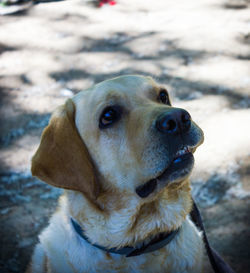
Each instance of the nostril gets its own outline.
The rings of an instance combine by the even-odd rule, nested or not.
[[[181,127],[183,131],[184,129],[184,131],[189,129],[191,125],[191,117],[188,112],[184,112],[183,114],[182,112],[181,118],[182,125]]]
[[[166,131],[174,131],[176,129],[177,125],[175,121],[170,119],[171,120],[168,120],[166,125],[164,127]]]
[[[190,117],[189,113],[186,112],[182,114],[181,119],[183,123],[191,122],[190,121],[191,117]]]
[[[177,126],[177,124],[175,120],[171,118],[171,115],[170,117],[166,116],[163,117],[157,121],[157,128],[159,131],[167,133],[168,132],[172,132],[176,130]]]

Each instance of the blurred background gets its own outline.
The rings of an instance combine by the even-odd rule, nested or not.
[[[250,237],[250,95],[250,0],[159,0],[155,1],[145,0],[128,1],[124,0],[100,5],[100,1],[17,1],[0,0],[0,145],[0,272],[23,272],[29,260],[39,232],[47,225],[49,216],[55,209],[60,190],[47,185],[32,177],[30,173],[30,159],[38,145],[42,130],[47,125],[51,112],[68,98],[80,91],[108,78],[128,74],[138,74],[149,75],[167,87],[175,105],[186,108],[205,133],[205,142],[196,152],[196,165],[192,177],[193,196],[201,209],[210,242],[232,267],[238,272],[247,273],[250,267],[250,253],[249,249]]]

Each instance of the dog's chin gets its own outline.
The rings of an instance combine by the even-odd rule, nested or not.
[[[148,197],[151,193],[155,192],[160,190],[168,185],[175,183],[179,183],[182,181],[186,180],[190,175],[194,165],[194,159],[193,152],[195,151],[187,147],[185,147],[177,153],[173,159],[167,167],[160,175],[155,178],[152,179],[140,186],[136,188],[136,193],[142,198]]]

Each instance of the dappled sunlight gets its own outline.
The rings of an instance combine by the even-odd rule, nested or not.
[[[47,223],[49,214],[55,209],[57,199],[61,191],[32,178],[30,171],[30,160],[39,143],[42,130],[48,123],[50,115],[56,107],[64,103],[67,98],[104,80],[121,75],[138,74],[150,76],[167,87],[175,106],[187,109],[196,123],[201,127],[205,135],[205,140],[195,153],[196,164],[191,178],[193,195],[202,209],[209,236],[212,242],[238,272],[247,273],[250,267],[249,253],[240,256],[246,249],[243,235],[249,236],[249,224],[246,219],[249,215],[250,186],[249,182],[250,130],[250,55],[249,0],[238,1],[232,0],[178,1],[162,0],[153,2],[142,0],[133,1],[117,0],[117,4],[113,6],[105,5],[98,9],[94,1],[42,1],[38,4],[29,3],[19,11],[0,18],[0,120],[1,124],[0,145],[1,149],[0,162],[0,196],[1,200],[0,213],[1,245],[8,246],[8,251],[0,249],[0,272],[23,272],[39,232]],[[1,5],[0,14],[4,14],[4,6]],[[231,246],[239,238],[236,248]]]

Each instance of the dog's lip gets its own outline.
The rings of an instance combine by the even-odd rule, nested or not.
[[[178,167],[177,165],[180,163],[192,158],[193,158],[193,154],[195,151],[195,147],[187,146],[189,145],[184,145],[180,150],[179,148],[173,157],[172,161],[168,164],[166,168],[162,171],[160,175],[159,175],[154,179],[158,180],[162,180],[166,175],[166,173],[169,173],[172,168],[176,165],[176,167]]]
[[[189,153],[193,153],[193,148],[189,146],[186,145],[184,146],[176,152],[176,153],[173,158],[173,161],[171,163],[176,161],[177,159],[178,161],[178,158],[185,154]]]
[[[136,188],[136,192],[140,197],[144,198],[151,194],[156,188],[157,187],[160,189],[164,187],[170,183],[180,179],[182,180],[190,174],[193,166],[194,165],[194,161],[193,152],[194,152],[196,148],[185,145],[175,153],[172,160],[160,175],[155,178],[152,179],[140,186]]]

